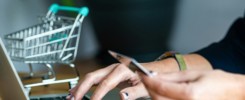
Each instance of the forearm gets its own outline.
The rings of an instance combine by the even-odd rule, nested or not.
[[[179,71],[179,66],[177,62],[174,58],[170,58],[166,59],[158,61],[151,62],[147,63],[144,63],[142,64],[150,70],[156,71],[159,72],[174,72]],[[187,70],[211,70],[212,68],[211,64],[206,59],[200,55],[196,54],[186,54],[188,55],[183,55],[184,60],[187,66]]]

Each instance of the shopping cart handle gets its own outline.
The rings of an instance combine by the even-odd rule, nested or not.
[[[52,4],[49,10],[53,13],[56,14],[59,10],[68,11],[78,12],[80,14],[84,16],[87,16],[89,12],[89,11],[88,7],[81,7],[81,8],[66,6],[61,6],[57,4]]]

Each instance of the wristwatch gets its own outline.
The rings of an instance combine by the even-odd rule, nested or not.
[[[186,70],[187,68],[183,57],[180,53],[173,51],[169,51],[167,52],[166,52],[156,59],[156,61],[158,61],[169,58],[174,58],[177,62],[179,66],[180,71]]]

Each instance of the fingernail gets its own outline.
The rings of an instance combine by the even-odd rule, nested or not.
[[[124,100],[129,100],[129,96],[128,93],[124,92],[126,93],[122,93],[123,99]]]
[[[71,95],[69,94],[70,95],[66,96],[66,99],[70,99]]]
[[[66,98],[66,99],[73,100],[74,100],[74,99],[73,95],[71,95],[69,94]]]
[[[152,71],[148,71],[151,73],[151,76],[156,76],[157,74],[157,72]]]

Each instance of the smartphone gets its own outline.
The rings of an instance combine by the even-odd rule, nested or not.
[[[121,63],[126,65],[127,66],[132,70],[134,71],[136,70],[141,72],[148,76],[152,76],[152,74],[149,70],[144,67],[137,61],[133,58],[129,57],[119,53],[109,50],[109,52],[108,50],[109,54]]]

